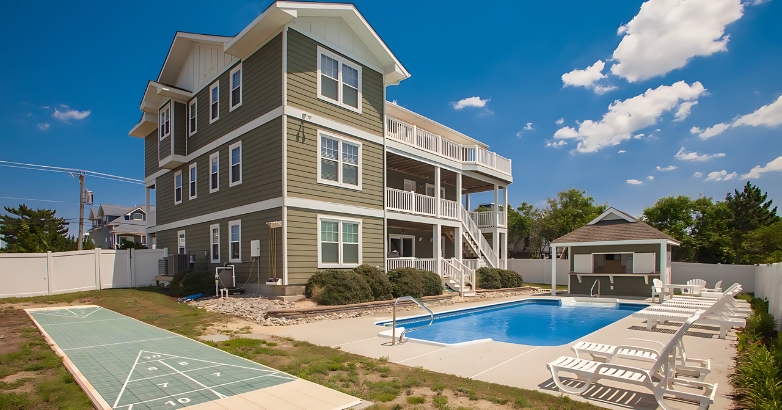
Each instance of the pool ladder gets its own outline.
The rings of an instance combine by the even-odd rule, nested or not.
[[[404,296],[396,299],[394,303],[393,311],[392,330],[392,346],[401,343],[403,338],[406,333],[426,327],[432,324],[434,319],[432,311],[423,304],[411,296]],[[422,308],[428,312],[430,316],[430,322],[425,325],[409,329],[405,329],[401,332],[398,343],[396,337],[396,311],[397,305],[399,301],[407,301],[407,300],[411,301],[415,303]]]
[[[600,297],[600,281],[598,280],[596,280],[593,284],[590,290],[590,297]],[[598,288],[597,295],[594,294],[594,290],[596,284],[597,285],[597,290]]]

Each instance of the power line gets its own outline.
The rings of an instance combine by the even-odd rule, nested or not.
[[[1,199],[22,200],[27,201],[52,202],[55,203],[65,203],[65,201],[54,200],[44,199],[40,199],[24,198],[14,197],[0,196],[0,200]]]
[[[142,180],[109,174],[86,170],[71,168],[33,164],[10,161],[0,160],[0,166],[12,168],[35,170],[52,172],[69,173],[83,173],[92,177],[123,182],[138,184],[143,184]]]

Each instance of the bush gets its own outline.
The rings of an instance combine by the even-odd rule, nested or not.
[[[389,271],[387,276],[392,288],[392,295],[396,298],[404,296],[412,296],[416,298],[420,298],[424,295],[423,282],[421,271],[411,268],[400,268]]]
[[[369,285],[363,276],[352,271],[344,270],[327,270],[317,272],[309,279],[305,288],[305,296],[312,299],[316,302],[323,305],[342,305],[360,303],[373,301],[372,291]]]
[[[353,269],[354,272],[362,276],[366,281],[370,287],[375,301],[389,300],[393,298],[391,285],[387,277],[381,269],[364,264]]]
[[[482,267],[477,270],[477,277],[478,287],[482,289],[500,289],[502,285],[501,279],[499,274],[496,270],[486,267]]]
[[[501,283],[501,288],[512,288],[519,287],[523,286],[523,281],[522,276],[514,271],[502,269],[495,269],[499,275]]]
[[[420,271],[422,278],[423,296],[435,296],[443,294],[443,286],[441,278],[438,274],[430,271]]]
[[[185,270],[174,275],[169,286],[171,294],[175,296],[187,296],[200,293],[211,295],[214,291],[215,281],[215,277],[213,273],[209,271],[199,271]]]

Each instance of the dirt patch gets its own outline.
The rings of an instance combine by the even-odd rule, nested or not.
[[[7,384],[13,383],[21,379],[28,378],[33,378],[39,375],[37,372],[29,371],[23,371],[8,376],[4,378],[0,379],[0,382],[9,383]]]
[[[22,341],[22,334],[25,330],[29,330],[31,326],[30,321],[24,313],[12,307],[0,307],[0,356],[17,350],[19,345]]]

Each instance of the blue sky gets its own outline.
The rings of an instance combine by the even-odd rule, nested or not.
[[[662,196],[683,194],[721,197],[752,179],[778,204],[782,202],[782,93],[782,27],[776,18],[782,14],[782,1],[695,0],[607,1],[510,2],[484,7],[473,1],[356,1],[356,5],[413,76],[388,90],[388,99],[489,144],[494,151],[513,160],[514,182],[509,191],[513,205],[525,201],[537,204],[571,186],[585,190],[597,200],[636,214]],[[2,45],[6,56],[0,70],[2,160],[79,168],[143,179],[143,141],[126,135],[140,116],[138,106],[147,80],[156,78],[176,30],[233,36],[263,11],[270,1],[226,1],[217,9],[212,1],[114,3],[110,2],[79,2],[77,6],[60,2],[11,2],[0,16],[0,34],[9,40]],[[55,208],[62,217],[78,216],[77,181],[64,174],[1,168],[0,197],[44,199],[58,202],[27,202],[30,206]],[[98,202],[122,204],[144,203],[144,191],[140,186],[92,178],[87,181]],[[0,198],[0,205],[15,206],[20,200]]]

